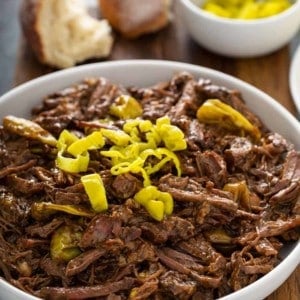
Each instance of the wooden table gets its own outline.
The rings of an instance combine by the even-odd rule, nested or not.
[[[158,33],[143,37],[137,40],[130,41],[116,35],[113,50],[108,60],[133,59],[161,59],[179,61],[190,63],[215,69],[237,77],[259,88],[269,94],[294,114],[296,113],[295,107],[291,98],[288,82],[288,75],[290,63],[291,53],[290,45],[272,54],[260,58],[242,59],[227,58],[213,54],[197,45],[190,37],[184,27],[178,15],[178,10],[175,4],[173,21],[168,27]],[[25,82],[31,79],[47,73],[55,71],[49,67],[39,64],[29,49],[27,44],[22,40],[20,44],[15,75],[15,85]],[[300,299],[300,267],[298,267],[285,283],[280,288],[267,298],[269,300],[293,300]]]

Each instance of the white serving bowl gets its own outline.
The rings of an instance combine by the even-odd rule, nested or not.
[[[32,107],[38,104],[44,96],[81,81],[84,77],[99,76],[103,76],[114,82],[122,84],[126,86],[148,86],[163,81],[169,80],[174,73],[181,71],[188,71],[196,76],[210,79],[216,84],[241,91],[244,98],[249,108],[259,116],[269,128],[281,134],[294,143],[297,149],[300,149],[300,124],[288,111],[272,98],[256,88],[240,80],[220,72],[214,70],[193,65],[175,62],[154,60],[124,60],[118,61],[91,64],[60,71],[50,74],[31,81],[15,88],[0,98],[0,118],[2,119],[5,115],[10,114],[23,117],[28,117]],[[257,299],[262,299],[271,293],[281,285],[290,275],[300,262],[300,244],[299,242],[284,249],[282,254],[285,258],[275,269],[252,284],[242,289],[223,298],[223,300]],[[0,279],[0,300],[33,300],[37,298],[23,292]]]
[[[290,8],[279,14],[266,18],[250,20],[242,20],[219,17],[207,12],[200,8],[203,4],[205,0],[179,0],[181,5],[180,10],[183,20],[189,32],[195,41],[205,48],[219,54],[232,57],[251,57],[264,55],[279,49],[288,43],[295,35],[300,27],[300,0],[295,0],[295,2]]]

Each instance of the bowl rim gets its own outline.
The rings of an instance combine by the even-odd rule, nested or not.
[[[130,59],[125,60],[101,62],[78,66],[67,69],[54,72],[29,81],[18,86],[9,91],[0,97],[0,106],[14,96],[21,96],[24,91],[30,90],[40,83],[47,82],[57,82],[62,78],[67,77],[72,74],[82,75],[87,74],[92,70],[99,70],[107,68],[111,68],[120,67],[125,68],[128,64],[139,67],[168,68],[173,71],[174,69],[185,70],[199,75],[204,73],[203,77],[210,75],[215,78],[230,82],[234,85],[239,85],[243,90],[240,92],[247,91],[255,93],[259,97],[275,106],[281,113],[294,126],[300,131],[300,124],[292,114],[288,110],[266,93],[252,85],[240,79],[222,72],[209,68],[187,63],[165,60]],[[232,293],[219,299],[226,300],[237,300],[247,296],[247,299],[260,299],[265,297],[275,290],[270,288],[268,283],[272,280],[272,282],[276,282],[276,289],[280,286],[295,269],[300,262],[300,240],[295,243],[294,247],[286,257],[270,272],[251,284],[238,291]],[[0,287],[15,293],[15,297],[22,299],[33,300],[40,299],[32,295],[26,293],[0,278]]]
[[[300,65],[300,44],[299,44],[296,49],[292,59],[291,65],[289,73],[289,84],[291,92],[292,98],[293,96],[294,103],[297,109],[298,115],[300,118],[300,87],[299,83],[300,75],[300,69],[299,71]]]
[[[288,19],[291,15],[295,14],[299,10],[300,12],[300,0],[296,0],[290,7],[283,11],[275,15],[267,17],[256,19],[241,19],[227,18],[215,15],[211,13],[207,12],[199,7],[191,0],[179,0],[187,9],[195,14],[200,16],[209,21],[218,23],[223,25],[227,24],[232,26],[236,25],[251,26],[261,25],[265,24],[272,25],[272,23],[276,23],[282,19]],[[300,27],[300,21],[299,25]],[[299,19],[300,20],[300,16]]]
[[[278,110],[280,110],[284,117],[289,119],[293,126],[300,128],[300,123],[292,113],[287,110],[284,106],[262,90],[243,80],[231,75],[218,70],[194,64],[170,60],[150,59],[123,59],[125,60],[105,61],[79,65],[66,69],[58,70],[51,73],[40,76],[23,83],[0,95],[0,105],[13,95],[16,94],[21,94],[34,87],[35,85],[49,81],[57,81],[70,75],[83,74],[99,68],[110,68],[118,66],[124,67],[129,65],[134,66],[146,65],[144,66],[158,68],[161,66],[165,67],[183,69],[185,68],[194,73],[205,73],[223,80],[229,81],[234,85],[242,85],[245,90],[255,93],[269,102],[272,102],[272,106]],[[188,0],[180,0],[183,1],[190,1]],[[300,0],[299,1],[300,6]]]

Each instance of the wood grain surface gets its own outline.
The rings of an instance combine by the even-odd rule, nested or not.
[[[267,93],[287,108],[294,115],[296,111],[289,91],[288,76],[291,58],[289,45],[269,55],[257,58],[243,59],[226,58],[212,53],[198,46],[190,37],[183,25],[180,18],[180,13],[175,5],[173,8],[173,18],[171,23],[168,27],[157,33],[142,37],[137,40],[127,40],[116,34],[113,50],[108,60],[135,59],[160,59],[178,61],[190,63],[215,69],[239,78],[257,87]],[[38,63],[25,41],[21,39],[19,49],[15,74],[15,86],[42,75],[56,71],[56,70]],[[270,300],[295,300],[300,299],[300,267],[298,267],[284,284],[266,299]]]

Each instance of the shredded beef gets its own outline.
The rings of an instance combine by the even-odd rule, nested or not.
[[[0,129],[0,275],[23,291],[45,299],[105,299],[112,300],[135,299],[213,299],[227,295],[250,284],[269,272],[281,262],[280,249],[287,244],[299,240],[300,214],[300,155],[293,145],[278,133],[271,132],[258,117],[250,111],[239,92],[215,85],[208,79],[196,80],[191,74],[184,72],[175,75],[168,81],[148,87],[124,87],[105,78],[88,78],[68,88],[45,97],[39,106],[33,108],[31,119],[56,138],[66,129],[78,137],[83,137],[95,130],[121,130],[126,121],[111,114],[110,106],[117,103],[119,95],[133,96],[143,109],[141,119],[155,123],[158,118],[166,116],[183,132],[187,146],[185,150],[172,152],[178,159],[180,172],[174,166],[174,160],[168,161],[155,173],[149,174],[149,180],[162,192],[169,193],[174,201],[173,213],[158,221],[152,218],[143,205],[134,200],[135,196],[146,184],[141,172],[129,170],[125,173],[117,174],[111,171],[112,161],[100,151],[93,149],[88,150],[90,159],[86,174],[97,173],[101,176],[109,205],[105,212],[97,213],[92,210],[89,198],[80,178],[83,174],[63,172],[56,163],[57,148],[32,138],[20,136],[3,125]],[[246,132],[233,131],[218,124],[203,124],[197,118],[197,110],[206,100],[216,98],[231,106],[245,116],[262,133],[259,139]],[[39,202],[49,203],[64,210],[46,209],[42,212],[35,210]],[[158,165],[158,158],[153,156],[146,159],[147,169]],[[70,235],[59,237],[62,228],[70,228]],[[83,216],[71,213],[76,208],[88,214]],[[115,144],[107,138],[103,151]],[[164,147],[163,142],[157,139],[158,147]],[[64,246],[65,238],[73,247]],[[238,186],[242,188],[235,191],[229,187]],[[139,127],[141,137],[147,134]],[[57,243],[61,247],[58,254]]]

